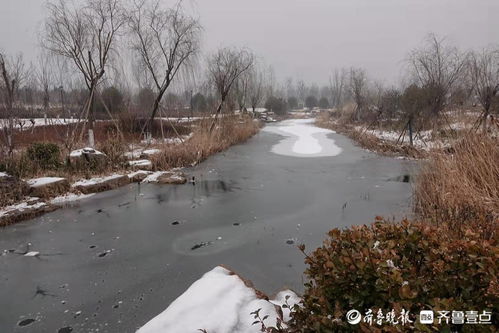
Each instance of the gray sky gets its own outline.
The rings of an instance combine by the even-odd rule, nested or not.
[[[278,79],[283,79],[289,76],[309,82],[326,83],[333,67],[364,66],[372,77],[390,82],[397,82],[403,61],[408,51],[419,45],[430,31],[446,37],[462,49],[480,48],[493,44],[499,44],[499,0],[193,0],[204,29],[204,50],[209,51],[221,46],[243,46],[251,48],[269,64],[273,65]],[[37,48],[37,33],[44,15],[44,0],[0,0],[2,4],[0,12],[0,49],[9,53],[24,52],[30,61]]]

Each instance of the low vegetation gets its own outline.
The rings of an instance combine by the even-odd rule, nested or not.
[[[0,207],[8,205],[20,200],[27,194],[25,183],[19,180],[36,177],[49,176],[65,177],[71,181],[81,178],[89,178],[93,176],[107,175],[116,172],[126,173],[132,170],[125,155],[132,147],[140,147],[144,149],[149,145],[140,142],[138,133],[134,137],[130,132],[125,139],[112,131],[106,134],[106,139],[98,142],[96,149],[106,154],[105,159],[80,163],[73,161],[69,158],[69,153],[61,142],[36,142],[16,152],[10,157],[3,159],[0,163],[0,172],[5,172],[15,178],[1,191],[5,193],[0,200]],[[260,127],[260,122],[246,116],[231,116],[218,119],[216,128],[210,133],[210,127],[213,121],[209,118],[182,125],[175,126],[175,132],[171,126],[165,125],[162,134],[173,135],[170,139],[173,143],[155,143],[149,146],[160,151],[150,157],[153,170],[168,170],[172,168],[187,167],[197,164],[211,155],[224,150],[231,146],[245,141],[258,132]],[[96,137],[104,136],[102,132],[97,130]],[[154,130],[160,135],[160,128]]]
[[[405,156],[413,158],[423,158],[428,154],[424,151],[413,146],[406,144],[399,144],[381,139],[365,130],[358,130],[355,125],[348,120],[348,116],[341,115],[338,119],[327,113],[323,113],[317,117],[316,126],[330,129],[347,136],[356,142],[360,147],[388,156]]]
[[[154,168],[162,170],[172,168],[188,166],[194,165],[204,160],[209,156],[215,153],[222,151],[235,144],[242,143],[258,132],[260,123],[246,117],[241,119],[237,118],[225,118],[220,121],[218,126],[210,133],[210,126],[211,120],[204,120],[194,132],[192,138],[183,144],[179,145],[168,145],[162,149],[161,153],[153,156],[152,160]]]
[[[462,310],[492,311],[496,316],[498,311],[499,283],[498,248],[497,239],[484,239],[481,234],[469,226],[459,238],[453,233],[447,233],[437,226],[424,223],[413,223],[406,221],[399,223],[390,223],[378,218],[377,222],[369,226],[354,227],[345,230],[333,229],[322,246],[306,257],[307,268],[306,273],[309,280],[306,284],[302,307],[297,307],[293,317],[295,329],[300,332],[398,332],[431,331],[449,332],[450,324],[435,322],[434,326],[419,324],[415,316],[421,310],[447,311]],[[363,314],[371,308],[374,314],[373,325],[363,321],[356,327],[346,321],[345,314],[354,308]],[[393,309],[397,315],[398,325],[389,325],[383,319],[383,325],[376,325],[376,315],[380,309],[385,316]],[[494,332],[492,325],[463,325],[461,332]],[[398,317],[403,308],[410,312],[409,319],[414,323],[401,324]]]
[[[442,232],[458,232],[461,236],[468,228],[472,228],[487,238],[496,238],[495,228],[499,222],[499,139],[484,135],[475,135],[471,134],[464,137],[452,147],[452,154],[435,152],[422,168],[415,184],[415,210],[421,217],[441,226]]]

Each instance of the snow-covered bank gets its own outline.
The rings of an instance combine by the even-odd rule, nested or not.
[[[282,141],[272,147],[272,152],[282,155],[298,157],[316,157],[335,156],[339,155],[342,151],[340,147],[336,145],[335,141],[327,136],[335,131],[317,127],[313,125],[315,119],[292,119],[283,121],[276,126],[266,126],[263,131],[269,132],[281,135],[285,137]]]
[[[283,319],[277,309],[287,303],[291,308],[301,300],[291,290],[280,292],[275,299],[269,301],[260,297],[256,290],[247,286],[241,278],[224,267],[218,266],[198,280],[193,284],[163,312],[154,318],[137,331],[137,333],[194,333],[202,331],[221,333],[253,333],[261,332],[261,324],[252,325],[257,319],[252,312],[262,309],[258,312],[260,318],[268,317],[263,321],[266,327],[276,327],[278,318],[284,321],[289,320],[289,310],[284,311]]]
[[[56,197],[50,200],[50,203],[56,205],[62,205],[87,198],[88,198],[94,195],[94,193],[87,194],[83,194],[67,193],[67,194]]]

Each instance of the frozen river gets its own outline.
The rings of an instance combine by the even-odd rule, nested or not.
[[[333,228],[373,222],[375,215],[404,217],[410,210],[411,184],[404,182],[417,166],[414,162],[377,156],[357,147],[346,137],[315,127],[305,120],[293,120],[269,125],[259,134],[244,144],[233,147],[186,172],[197,179],[196,185],[165,186],[133,184],[117,190],[96,195],[67,208],[0,230],[0,332],[78,332],[133,332],[164,309],[192,283],[207,271],[222,263],[253,282],[258,289],[271,294],[286,286],[300,292],[303,284],[303,257],[295,245],[304,243],[309,251],[320,245],[327,231]],[[40,257],[24,257],[28,248],[40,252]]]

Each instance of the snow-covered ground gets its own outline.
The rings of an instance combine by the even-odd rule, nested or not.
[[[143,144],[162,144],[160,143],[168,144],[179,144],[183,142],[188,141],[193,135],[191,132],[190,134],[181,136],[182,137],[164,138],[163,140],[154,138],[146,140],[141,140],[142,145]]]
[[[31,118],[33,119],[25,118],[17,119],[16,118],[14,126],[17,128],[29,129],[33,127],[43,126],[50,125],[65,125],[78,122],[78,119],[72,118]],[[2,120],[7,121],[7,118]]]
[[[300,301],[297,295],[291,291],[280,292],[274,300],[269,301],[258,298],[256,291],[247,286],[240,277],[221,266],[215,268],[193,284],[163,312],[158,315],[139,329],[136,333],[198,333],[204,330],[210,333],[254,333],[261,332],[261,325],[252,323],[259,319],[251,313],[260,309],[258,313],[261,318],[268,316],[263,323],[268,327],[275,327],[277,321],[280,317],[276,308],[286,303],[292,307]],[[283,308],[284,321],[289,320],[289,310]]]
[[[76,201],[88,198],[94,195],[93,193],[89,194],[81,194],[67,193],[67,194],[53,198],[50,202],[52,204],[59,205]]]
[[[5,207],[0,210],[0,218],[1,218],[15,211],[22,212],[26,210],[37,209],[43,207],[47,205],[45,202],[38,202],[36,201],[40,198],[32,197],[27,200],[17,204],[8,206]]]
[[[27,180],[27,184],[34,188],[40,187],[46,185],[54,183],[59,182],[65,179],[66,178],[56,177],[40,177],[42,178],[38,178]]]
[[[72,187],[83,186],[88,186],[106,182],[107,181],[123,177],[123,175],[119,174],[114,174],[109,176],[103,177],[99,177],[88,179],[81,180],[76,182],[72,185]]]
[[[301,157],[314,157],[335,156],[339,155],[342,151],[340,147],[336,145],[335,141],[327,136],[335,131],[317,127],[313,125],[315,119],[292,119],[281,122],[276,126],[266,126],[263,131],[279,134],[285,137],[282,141],[272,147],[272,152],[282,155]]]
[[[152,167],[152,162],[149,160],[144,159],[142,160],[133,160],[128,162],[130,166],[132,166],[138,168],[148,168]]]
[[[393,131],[372,129],[368,130],[364,127],[360,126],[355,126],[355,130],[361,133],[364,133],[376,136],[378,138],[389,142],[396,143],[400,139],[399,143],[404,144],[409,144],[409,139],[408,134],[402,137],[400,132]],[[413,139],[413,143],[415,147],[420,149],[427,150],[435,148],[440,148],[445,147],[448,143],[433,138],[431,129],[426,131],[422,131],[414,135]]]
[[[83,155],[84,153],[88,154],[99,155],[105,155],[105,154],[99,151],[89,147],[84,148],[71,151],[70,156],[71,157],[79,157]]]

